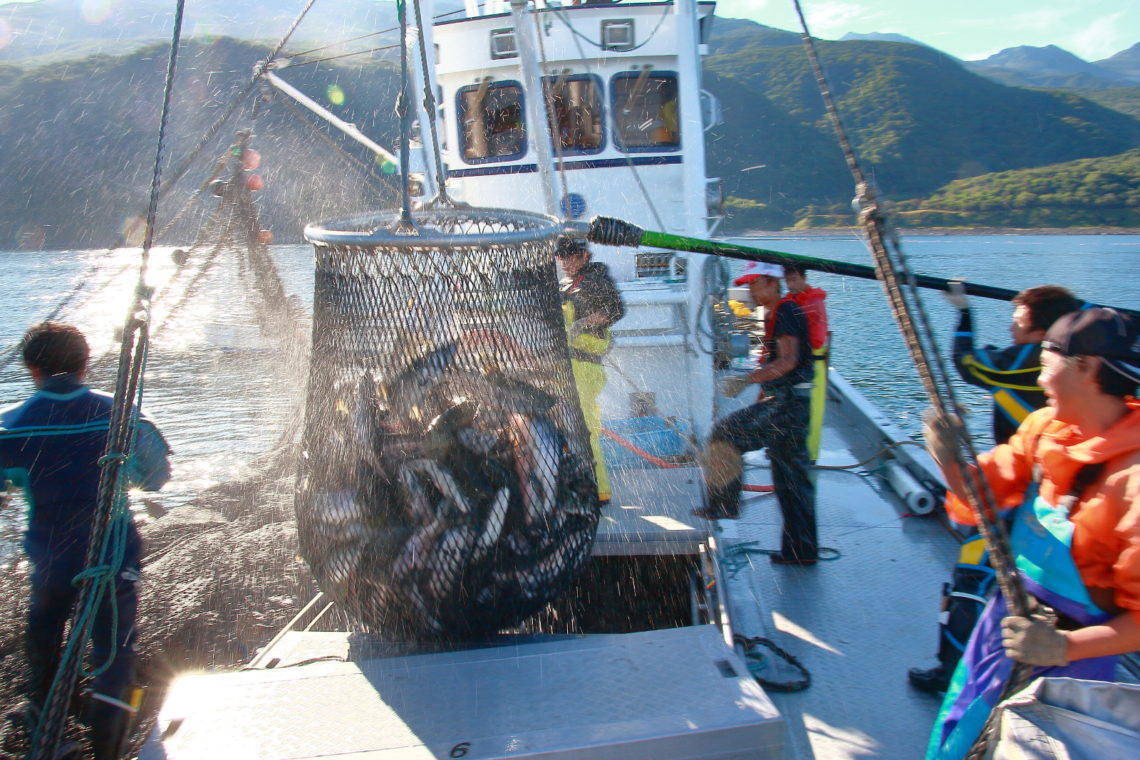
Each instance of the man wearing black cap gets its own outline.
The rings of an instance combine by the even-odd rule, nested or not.
[[[611,499],[611,489],[600,443],[601,411],[598,398],[607,381],[601,361],[612,345],[611,326],[625,315],[623,299],[605,264],[592,261],[587,242],[563,236],[558,243],[556,254],[566,277],[561,292],[563,311],[571,357],[572,369],[594,456],[599,502],[606,503]]]
[[[1010,543],[1024,587],[1036,603],[1051,608],[1053,615],[1037,612],[1028,617],[1011,616],[1000,592],[987,604],[951,682],[926,757],[962,758],[978,737],[990,708],[997,702],[1014,661],[1036,666],[1030,677],[1057,676],[1113,681],[1118,655],[1140,649],[1140,404],[1134,396],[1140,380],[1140,323],[1110,308],[1092,308],[1063,316],[1045,333],[1039,381],[1049,405],[1029,415],[1008,442],[979,457],[978,464],[1001,508],[1013,508]],[[965,475],[958,464],[955,439],[945,419],[930,417],[925,432],[931,455],[941,467],[950,490],[945,507],[954,520],[972,525],[976,518],[966,503]]]
[[[963,381],[988,391],[993,401],[993,434],[995,443],[1005,443],[1030,413],[1046,405],[1046,396],[1036,383],[1041,367],[1041,342],[1050,326],[1062,316],[1082,307],[1082,302],[1066,288],[1055,285],[1043,285],[1022,290],[1011,301],[1013,307],[1009,329],[1012,344],[1002,349],[990,346],[975,349],[972,313],[963,283],[953,281],[945,295],[948,302],[959,310],[959,320],[953,341],[953,360]],[[946,690],[968,638],[994,585],[994,575],[980,535],[975,534],[963,541],[950,583],[944,584],[937,653],[938,664],[931,668],[910,668],[907,679],[914,688],[933,693]]]

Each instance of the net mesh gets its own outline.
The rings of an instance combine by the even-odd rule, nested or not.
[[[515,624],[558,597],[589,557],[599,511],[587,433],[571,376],[553,253],[559,229],[552,219],[538,215],[483,209],[445,210],[414,213],[415,231],[400,228],[396,213],[333,223],[306,231],[316,250],[312,350],[302,458],[295,498],[300,549],[322,589],[363,626],[397,638],[478,637]]]

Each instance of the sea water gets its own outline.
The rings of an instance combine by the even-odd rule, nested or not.
[[[174,474],[160,500],[167,509],[186,503],[205,488],[241,476],[246,465],[276,444],[299,419],[299,401],[303,396],[303,371],[287,381],[274,360],[281,348],[265,341],[256,326],[256,300],[242,274],[209,281],[182,302],[174,289],[161,298],[176,269],[170,248],[155,248],[148,262],[146,283],[156,287],[155,329],[144,389],[144,408],[156,419],[174,451]],[[28,325],[59,311],[57,318],[74,323],[87,333],[95,356],[108,356],[91,378],[92,386],[112,390],[115,368],[116,328],[124,323],[139,273],[140,251],[123,249],[111,251],[0,252],[0,269],[5,287],[0,292],[0,406],[20,401],[34,390],[13,348]],[[1016,290],[1040,284],[1062,284],[1091,302],[1140,310],[1140,235],[915,235],[904,238],[903,249],[914,272]],[[809,271],[808,282],[827,291],[834,366],[906,432],[918,436],[926,397],[878,282]],[[798,255],[872,265],[866,245],[852,234],[830,236],[741,238],[737,242]],[[273,246],[286,290],[308,310],[311,303],[313,275],[312,248],[306,245]],[[1010,304],[973,297],[977,344],[1009,345]],[[969,425],[980,447],[989,446],[990,402],[984,391],[959,383],[959,400],[970,410]],[[947,357],[958,314],[937,293],[923,290],[922,302]],[[12,552],[20,520],[13,507],[0,512],[0,559]]]

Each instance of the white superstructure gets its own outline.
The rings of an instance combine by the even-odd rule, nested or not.
[[[700,89],[700,55],[715,3],[677,2],[563,5],[543,3],[524,13],[512,13],[509,3],[468,4],[466,16],[438,23],[431,32],[441,113],[439,127],[449,195],[464,202],[550,213],[574,221],[586,221],[597,215],[614,216],[652,230],[697,237],[708,235],[716,211],[717,181],[705,177],[704,130],[717,120],[717,103]],[[614,370],[602,398],[603,418],[624,418],[649,406],[659,414],[683,419],[698,435],[707,431],[713,417],[713,368],[704,267],[710,266],[705,256],[594,247],[594,257],[606,263],[623,291],[629,315],[615,326],[615,349],[606,360]],[[543,94],[536,97],[528,80],[541,78]]]

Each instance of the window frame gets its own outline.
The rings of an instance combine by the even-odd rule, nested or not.
[[[491,155],[475,158],[467,157],[468,134],[465,126],[468,107],[464,96],[471,91],[480,89],[483,85],[478,83],[464,86],[457,89],[455,96],[455,119],[457,134],[457,151],[460,159],[466,164],[475,165],[516,161],[525,157],[529,151],[529,134],[526,110],[526,94],[521,82],[514,80],[498,80],[487,83],[488,91],[513,87],[518,91],[519,118],[522,130],[520,152],[504,155]]]
[[[604,152],[608,144],[608,126],[606,102],[606,92],[603,81],[599,75],[588,73],[568,74],[563,81],[592,81],[597,95],[597,104],[600,111],[600,123],[601,133],[599,145],[595,148],[578,148],[558,147],[554,146],[556,129],[554,124],[550,124],[549,134],[551,141],[551,148],[557,156],[559,151],[563,157],[573,156],[596,155]],[[544,110],[547,114],[547,119],[549,123],[549,109],[545,100],[547,96],[547,82],[553,82],[559,79],[559,75],[549,75],[541,77],[543,88]]]
[[[682,151],[683,137],[679,117],[679,102],[678,104],[678,121],[675,144],[666,143],[644,146],[625,146],[617,120],[621,109],[617,101],[619,96],[617,84],[619,80],[640,78],[644,70],[630,70],[615,73],[610,77],[609,86],[610,94],[609,101],[611,117],[609,126],[615,149],[623,153],[670,153]],[[679,101],[679,75],[677,71],[662,69],[650,69],[647,77],[672,80]]]

